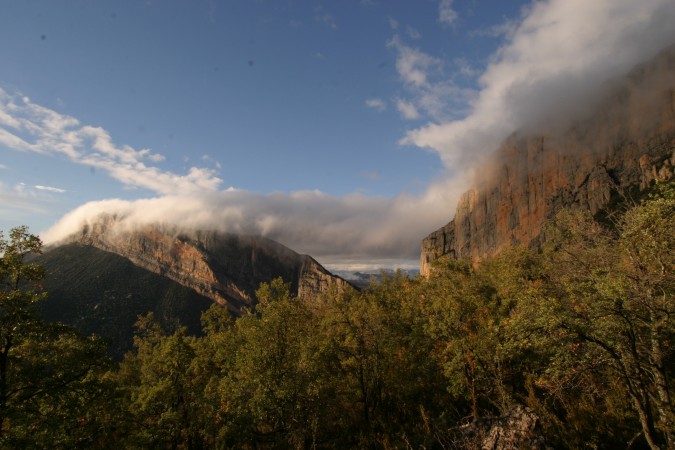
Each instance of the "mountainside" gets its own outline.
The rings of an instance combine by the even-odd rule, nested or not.
[[[152,311],[156,319],[165,330],[171,332],[182,326],[186,326],[190,334],[197,334],[201,331],[200,314],[212,305],[213,301],[174,281],[137,266],[124,257],[89,246],[74,243],[60,246],[44,253],[37,261],[45,267],[46,277],[43,284],[48,295],[48,299],[38,304],[43,317],[49,321],[63,322],[74,326],[85,335],[98,334],[109,341],[108,353],[118,358],[131,348],[134,324],[138,316]]]
[[[184,324],[192,334],[200,332],[200,316],[214,301],[227,308],[234,316],[256,304],[255,292],[261,283],[280,277],[291,284],[292,293],[302,297],[332,289],[345,290],[349,285],[345,280],[331,274],[311,257],[299,254],[276,242],[260,237],[235,235],[210,231],[179,232],[169,226],[149,225],[132,229],[126,229],[116,217],[103,215],[60,244],[49,248],[36,260],[46,268],[45,288],[50,296],[41,307],[45,319],[73,324],[84,333],[97,333],[111,340],[111,354],[118,356],[130,348],[134,323],[138,315],[153,311],[160,324],[169,332]]]
[[[562,207],[584,207],[594,214],[600,214],[620,197],[645,189],[657,179],[672,178],[675,161],[675,46],[671,46],[649,62],[636,68],[624,79],[615,82],[610,94],[599,106],[591,117],[576,121],[562,131],[538,134],[516,132],[506,140],[490,159],[489,166],[477,176],[473,187],[460,198],[453,221],[423,239],[421,257],[421,273],[428,276],[431,262],[444,255],[478,258],[495,254],[507,247],[537,243],[541,240],[542,226]]]
[[[234,314],[239,314],[243,308],[253,306],[255,302],[255,291],[262,282],[268,282],[277,277],[282,277],[285,282],[290,282],[292,292],[300,297],[326,291],[333,286],[340,290],[346,288],[348,283],[340,277],[334,276],[308,255],[301,255],[277,242],[258,236],[237,235],[212,231],[180,231],[168,225],[147,225],[131,229],[111,215],[101,215],[96,222],[87,224],[78,232],[70,236],[65,242],[89,246],[125,257],[137,266],[172,280],[226,307]]]

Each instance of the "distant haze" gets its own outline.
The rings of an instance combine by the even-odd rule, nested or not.
[[[406,132],[399,143],[437,152],[444,166],[444,174],[435,180],[426,180],[427,187],[422,194],[401,193],[391,199],[359,193],[336,197],[317,191],[263,194],[225,187],[215,171],[193,167],[183,176],[156,168],[162,157],[148,151],[115,146],[106,130],[81,125],[79,121],[0,90],[0,144],[25,151],[63,155],[75,163],[89,165],[108,174],[126,186],[147,189],[156,193],[157,197],[135,200],[114,199],[89,202],[69,213],[43,235],[46,242],[57,242],[102,212],[119,215],[127,226],[159,221],[189,227],[268,236],[299,252],[310,254],[330,268],[415,265],[422,237],[451,219],[459,194],[470,186],[474,172],[510,132],[525,128],[536,130],[541,126],[587,113],[604,89],[606,81],[626,74],[633,66],[648,59],[675,40],[675,3],[671,0],[553,0],[532,3],[505,32],[507,37],[479,77],[479,88],[474,93],[451,92],[444,83],[427,78],[437,60],[393,38],[388,44],[397,57],[397,70],[402,82],[418,95],[413,99],[397,101],[397,107],[407,118],[417,118],[424,108],[434,120]],[[447,119],[457,115],[432,101],[444,95],[467,95],[469,108],[458,120]],[[380,99],[368,99],[367,107],[383,111],[387,105]]]

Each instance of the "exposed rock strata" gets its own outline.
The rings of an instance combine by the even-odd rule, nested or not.
[[[577,121],[564,132],[552,132],[537,136],[516,133],[507,139],[493,156],[489,167],[475,180],[474,187],[460,198],[453,221],[429,235],[422,243],[421,273],[428,276],[431,262],[444,255],[479,258],[495,254],[507,247],[537,243],[541,239],[542,227],[562,207],[578,207],[588,209],[595,215],[610,206],[617,196],[646,188],[656,180],[672,178],[675,164],[675,45],[661,53],[649,63],[635,69],[612,89],[612,93],[599,107],[593,117]]]
[[[88,245],[123,256],[138,266],[173,280],[227,307],[233,314],[239,314],[243,308],[252,306],[255,302],[255,291],[261,282],[267,282],[279,276],[291,284],[292,291],[302,297],[326,291],[333,286],[339,290],[347,288],[348,282],[331,274],[312,258],[306,255],[301,255],[276,242],[257,236],[243,236],[210,231],[180,232],[166,226],[145,226],[137,229],[129,230],[119,225],[115,217],[103,214],[98,221],[86,226],[78,233],[71,236],[67,241]]]

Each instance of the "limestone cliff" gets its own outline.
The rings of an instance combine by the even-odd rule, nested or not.
[[[671,46],[648,63],[633,70],[625,79],[614,81],[610,93],[590,117],[577,120],[563,130],[535,135],[531,133],[513,133],[495,153],[470,190],[461,197],[453,220],[445,226],[429,235],[422,243],[421,274],[428,275],[432,261],[444,255],[478,258],[495,254],[506,247],[536,243],[540,240],[543,224],[564,206],[585,208],[596,214],[608,207],[618,196],[646,188],[656,180],[672,178],[675,161],[675,46]]]
[[[128,229],[113,216],[103,215],[70,237],[67,242],[87,245],[125,257],[136,265],[152,272],[168,278],[226,307],[234,314],[239,314],[243,308],[252,306],[255,302],[255,291],[261,282],[268,282],[279,276],[291,284],[292,292],[302,297],[329,290],[333,286],[339,290],[347,288],[348,282],[331,274],[312,258],[306,255],[301,255],[278,243],[262,237],[237,235],[210,231],[179,231],[170,226],[150,225]]]

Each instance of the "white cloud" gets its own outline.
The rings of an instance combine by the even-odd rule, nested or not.
[[[68,192],[64,189],[49,186],[37,185],[34,186],[34,188],[40,190],[56,193],[63,193]]]
[[[406,99],[398,99],[397,104],[398,109],[406,119],[420,119],[424,113],[439,122],[465,114],[468,106],[476,94],[472,89],[461,87],[455,83],[452,77],[444,76],[443,61],[428,54],[416,48],[411,47],[403,43],[399,35],[395,35],[386,45],[396,52],[396,66],[399,77],[403,82],[408,94]],[[469,67],[467,62],[464,67],[459,66],[460,71]]]
[[[162,170],[155,165],[150,150],[115,144],[111,136],[105,129],[82,124],[75,119],[35,105],[15,95],[1,97],[0,109],[18,121],[19,130],[2,130],[24,143],[18,145],[23,149],[67,158],[74,162],[103,170],[127,187],[144,187],[156,193],[158,197],[133,201],[109,200],[88,203],[66,215],[44,237],[47,242],[53,242],[72,232],[101,212],[116,213],[130,226],[155,222],[164,222],[187,228],[214,229],[237,233],[260,234],[279,241],[295,250],[313,255],[328,264],[363,263],[417,259],[420,241],[430,230],[447,223],[449,206],[456,200],[460,184],[433,185],[424,194],[417,196],[401,194],[394,198],[374,197],[357,193],[341,197],[331,196],[318,191],[260,194],[234,189],[220,190],[221,181],[211,169],[192,167],[184,175]],[[22,211],[46,211],[50,195],[60,189],[47,186],[33,187],[19,185],[0,190],[1,207]],[[205,155],[203,159],[212,162],[211,156]]]
[[[336,197],[317,191],[303,191],[288,193],[259,194],[236,189],[214,192],[201,191],[187,196],[170,195],[133,201],[109,200],[88,203],[67,214],[43,236],[46,243],[54,243],[79,229],[84,224],[93,220],[101,213],[115,214],[121,218],[121,226],[133,227],[153,223],[165,223],[188,229],[213,229],[226,232],[262,235],[278,241],[299,252],[310,254],[323,263],[330,264],[359,261],[418,259],[420,240],[431,230],[447,222],[449,211],[440,205],[451,205],[456,199],[461,186],[465,186],[466,180],[455,180],[432,186],[421,196],[401,194],[392,199],[354,194]]]
[[[381,112],[385,111],[387,108],[386,104],[383,99],[377,98],[373,98],[366,100],[366,102],[365,103],[367,107],[374,109]]]
[[[453,25],[458,18],[458,14],[453,8],[453,0],[440,0],[439,7],[439,20],[442,24],[449,25]]]
[[[649,58],[661,49],[675,41],[675,3],[671,0],[648,0],[637,2],[630,0],[550,0],[535,3],[524,14],[515,30],[495,55],[480,79],[481,90],[472,102],[469,114],[458,120],[438,120],[408,133],[402,142],[436,150],[447,167],[466,167],[495,149],[505,136],[520,128],[558,117],[562,114],[580,111],[602,92],[601,86],[607,79],[623,75],[636,64]]]
[[[387,17],[390,28],[395,31],[396,29],[397,31],[399,27],[399,23],[397,20],[390,16]]]
[[[418,87],[427,85],[428,75],[429,71],[436,70],[442,65],[441,60],[419,50],[408,46],[402,43],[399,36],[395,35],[388,43],[388,47],[393,48],[397,53],[396,67],[400,77],[406,84]]]
[[[202,156],[202,160],[210,163],[214,165],[217,169],[221,169],[222,167],[221,163],[216,160],[209,155],[206,155],[206,154]]]
[[[16,150],[64,157],[76,163],[103,170],[128,187],[148,189],[159,194],[167,194],[182,193],[203,190],[217,190],[222,182],[214,170],[195,167],[191,167],[185,175],[162,170],[149,164],[161,162],[165,159],[163,155],[153,153],[148,149],[137,150],[127,145],[116,145],[107,131],[102,128],[82,124],[76,119],[34,103],[26,97],[0,90],[0,144]]]
[[[6,169],[9,167],[4,164],[0,164],[0,169]]]
[[[421,116],[414,104],[401,99],[397,99],[396,104],[397,109],[401,114],[404,119],[409,120],[418,120]]]

